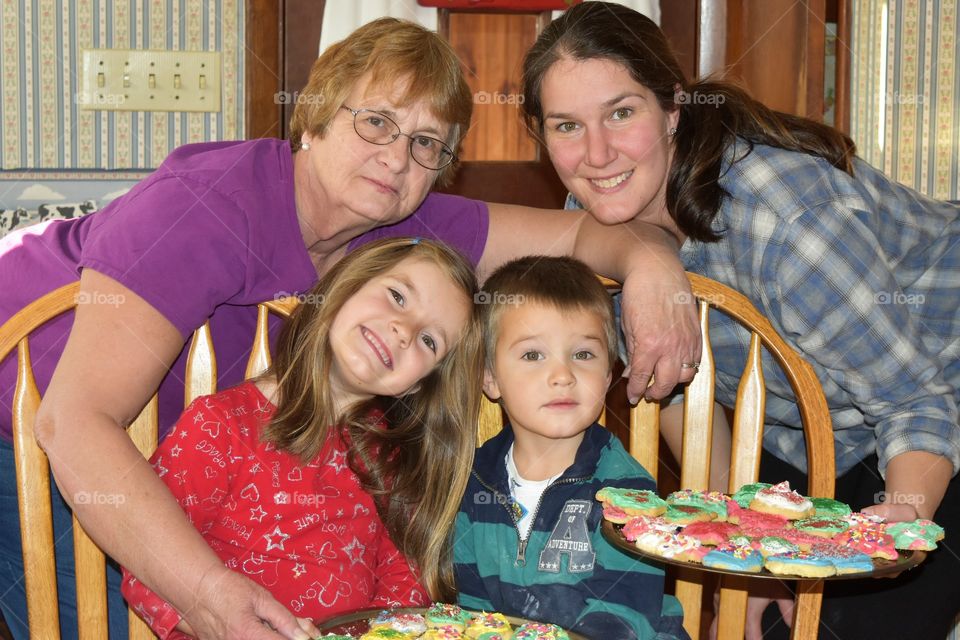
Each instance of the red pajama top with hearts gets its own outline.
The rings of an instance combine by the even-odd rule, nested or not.
[[[250,382],[217,394],[198,398],[187,409],[150,460],[195,527],[227,566],[264,586],[296,616],[320,620],[359,608],[426,605],[430,600],[407,561],[391,541],[370,497],[361,487],[357,477],[347,464],[347,450],[341,433],[331,437],[322,451],[310,464],[303,465],[299,459],[259,440],[260,430],[276,409]],[[161,639],[187,637],[173,630],[181,618],[179,613],[125,570],[122,589],[124,597]]]

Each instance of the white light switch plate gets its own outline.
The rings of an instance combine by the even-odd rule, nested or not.
[[[80,90],[76,96],[80,109],[121,111],[217,112],[221,110],[221,56],[220,52],[99,49],[84,49],[82,55]]]

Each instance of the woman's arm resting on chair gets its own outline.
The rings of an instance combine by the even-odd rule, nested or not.
[[[140,297],[107,276],[86,268],[81,274],[81,291],[91,300],[120,300],[119,304],[79,304],[73,328],[37,415],[36,438],[47,454],[59,488],[92,538],[110,555],[180,610],[201,639],[239,638],[250,639],[308,638],[293,616],[264,590],[245,578],[226,569],[185,516],[174,499],[124,431],[153,393],[183,345],[183,339],[173,325]],[[119,497],[108,504],[79,503],[73,498],[80,492]],[[266,621],[280,633],[270,632],[260,621]]]

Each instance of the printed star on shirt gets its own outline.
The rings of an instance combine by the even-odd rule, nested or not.
[[[195,425],[196,424],[200,422],[204,419],[203,413],[198,411],[193,420]]]
[[[334,451],[330,460],[327,464],[339,473],[347,468],[346,453],[341,451]]]
[[[183,469],[175,474],[174,473],[174,477],[178,479],[180,487],[185,484],[185,477],[189,471],[187,469]]]
[[[180,453],[182,452],[182,448],[178,445],[175,445],[170,451],[171,457],[179,457]]]
[[[301,563],[296,563],[292,569],[295,578],[298,578],[306,572],[305,564]]]
[[[274,549],[285,550],[283,545],[286,540],[290,538],[290,535],[282,532],[279,523],[272,532],[262,536],[267,542],[266,552]],[[279,542],[274,542],[273,537],[279,538]]]
[[[344,510],[342,509],[338,509],[336,514],[338,518],[339,517],[342,517],[344,514]]]
[[[188,435],[188,431],[185,429],[180,432],[179,437],[182,439],[187,437]]]
[[[377,529],[377,524],[374,520],[374,522],[371,522],[368,528],[369,533],[374,534],[376,533]]]
[[[343,552],[351,559],[351,565],[358,563],[363,564],[363,555],[366,548],[356,537],[354,537],[349,544],[342,548]]]
[[[250,469],[250,474],[255,475],[261,471],[263,471],[259,462],[256,462]]]
[[[263,510],[261,506],[259,505],[255,508],[251,508],[250,511],[251,512],[250,519],[261,523],[263,518],[267,512]]]
[[[292,561],[297,562],[300,560],[300,556],[295,552],[287,554],[287,558]]]

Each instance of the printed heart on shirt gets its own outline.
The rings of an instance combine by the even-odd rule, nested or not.
[[[220,432],[220,426],[221,426],[219,422],[207,421],[209,422],[204,422],[201,426],[201,430],[209,435],[213,438],[218,437]]]
[[[260,498],[259,490],[255,484],[251,482],[241,490],[240,494],[240,498],[249,500],[253,502],[259,502]]]
[[[204,470],[204,475],[206,479],[211,479],[217,476],[217,471],[208,465]]]
[[[299,466],[296,467],[287,474],[287,479],[292,482],[298,482],[302,480],[302,470]]]
[[[325,607],[330,607],[339,600],[341,596],[346,597],[352,593],[351,585],[347,582],[338,578],[334,575],[330,575],[327,584],[321,587],[317,600]]]
[[[370,514],[370,510],[361,504],[355,504],[353,515],[355,518],[359,515],[366,516]]]
[[[251,557],[244,561],[242,568],[243,572],[249,575],[261,575],[260,582],[265,586],[269,587],[275,585],[279,580],[278,569],[279,559],[269,559],[267,556],[253,553]]]

